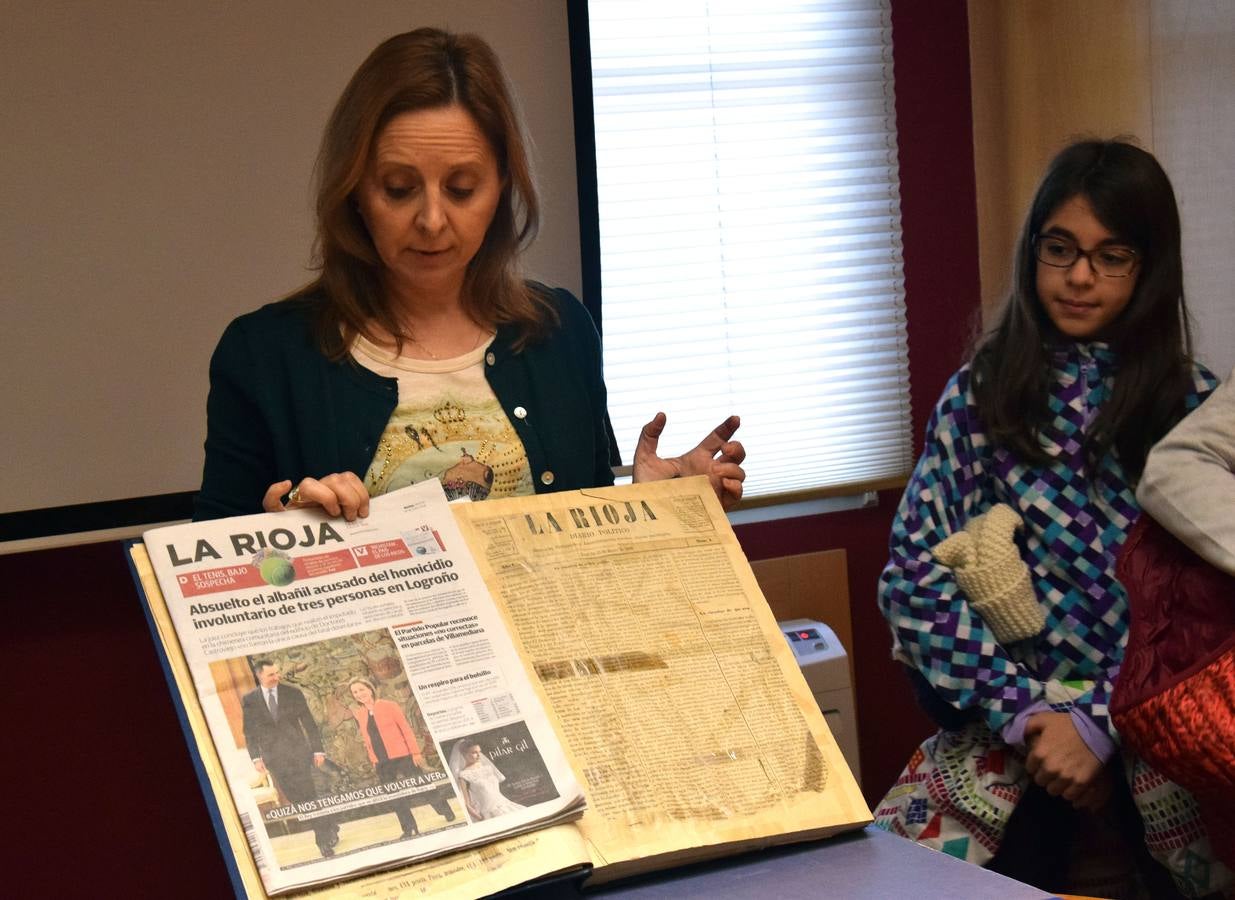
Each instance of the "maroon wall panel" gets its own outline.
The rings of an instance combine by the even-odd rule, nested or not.
[[[3,707],[6,731],[0,751],[6,773],[6,806],[15,810],[5,830],[5,859],[24,862],[7,867],[8,896],[221,898],[231,896],[231,887],[162,670],[119,542],[112,542],[0,557],[0,584],[4,584],[0,655],[5,664]]]

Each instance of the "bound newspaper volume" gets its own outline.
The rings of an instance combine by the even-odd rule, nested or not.
[[[253,898],[289,892],[353,897],[478,896],[562,871],[589,872],[590,883],[765,845],[825,836],[869,823],[870,815],[705,479],[679,480],[448,506],[436,481],[375,498],[368,518],[351,524],[307,509],[152,530],[131,550],[135,567],[240,888]]]

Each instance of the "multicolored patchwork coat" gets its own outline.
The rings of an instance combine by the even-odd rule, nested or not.
[[[899,506],[890,538],[890,560],[880,579],[880,606],[891,627],[895,654],[921,672],[940,698],[956,708],[981,710],[968,737],[936,735],[921,747],[876,813],[876,824],[980,864],[996,850],[1006,817],[1020,795],[1013,772],[1005,769],[1005,756],[1020,776],[1019,753],[1000,741],[1000,730],[1020,712],[1036,704],[1083,713],[1118,745],[1107,708],[1129,630],[1126,594],[1115,578],[1115,559],[1140,509],[1120,461],[1113,451],[1094,472],[1085,465],[1084,436],[1112,389],[1117,360],[1107,344],[1095,343],[1060,345],[1052,354],[1051,422],[1040,437],[1053,461],[1048,465],[1027,465],[1008,449],[992,444],[979,417],[968,365],[951,378],[928,424],[925,448]],[[970,606],[951,569],[934,560],[933,547],[999,502],[1010,505],[1024,520],[1018,543],[1047,618],[1040,635],[1004,647]],[[1172,822],[1161,822],[1176,871],[1187,863],[1179,854],[1204,836],[1158,797],[1154,802]],[[1194,409],[1217,385],[1211,373],[1198,366],[1187,405]],[[1128,776],[1161,795],[1161,778],[1151,786],[1140,762],[1129,766]],[[1158,823],[1147,820],[1147,841],[1153,844]],[[986,779],[982,787],[964,783],[971,778]]]

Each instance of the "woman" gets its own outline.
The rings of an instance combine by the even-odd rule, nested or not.
[[[458,784],[470,817],[477,821],[494,818],[498,816],[523,809],[522,805],[508,799],[500,790],[500,784],[505,781],[505,777],[492,761],[485,755],[477,742],[465,739],[456,743],[452,750],[449,764]]]
[[[536,235],[539,210],[528,159],[506,82],[491,47],[475,36],[420,29],[390,38],[375,49],[349,82],[327,125],[318,162],[316,280],[293,296],[237,319],[227,328],[212,358],[204,476],[194,515],[199,519],[316,504],[350,520],[367,514],[369,497],[411,482],[439,476],[465,457],[492,471],[465,486],[470,495],[492,497],[610,485],[616,446],[607,414],[599,338],[589,316],[571,294],[521,279],[517,257]],[[705,474],[727,507],[742,497],[744,448],[731,439],[739,420],[732,416],[683,457],[661,458],[655,452],[666,417],[659,413],[641,432],[633,463],[635,481]]]
[[[419,775],[425,767],[425,761],[419,744],[400,706],[393,701],[376,698],[376,689],[369,679],[358,677],[349,682],[348,689],[357,704],[352,710],[371,762],[374,766],[379,784],[384,784]],[[395,799],[390,805],[401,826],[403,839],[420,834],[411,809],[411,802]],[[456,817],[445,799],[437,799],[435,794],[434,808],[449,821]]]

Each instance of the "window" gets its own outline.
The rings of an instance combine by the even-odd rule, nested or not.
[[[734,411],[742,416],[741,438],[748,450],[746,496],[751,499],[848,493],[901,483],[912,466],[889,3],[860,0],[836,2],[713,0],[592,0],[588,3],[595,124],[605,363],[611,414],[625,460],[629,462],[639,430],[658,407],[670,415],[663,447],[677,453]]]

